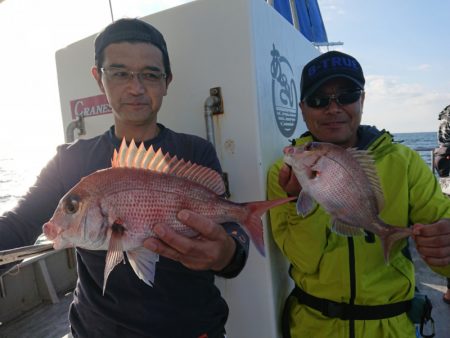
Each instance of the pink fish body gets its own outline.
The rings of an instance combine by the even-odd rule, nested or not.
[[[332,229],[336,233],[347,236],[364,235],[364,229],[378,235],[381,239],[384,252],[385,261],[389,262],[389,253],[395,241],[409,236],[413,233],[410,228],[398,227],[387,224],[378,217],[384,205],[384,197],[371,155],[366,151],[359,151],[355,149],[346,149],[330,143],[313,142],[297,147],[287,147],[283,150],[285,154],[284,161],[290,165],[302,188],[297,203],[297,212],[304,216],[314,210],[316,201],[331,215],[333,224]]]
[[[107,250],[103,290],[105,290],[107,279],[114,267],[124,259],[124,251],[136,274],[150,286],[153,282],[158,255],[142,247],[144,240],[149,237],[157,237],[152,229],[156,223],[166,223],[179,233],[192,238],[198,234],[175,217],[180,210],[187,209],[209,217],[218,223],[229,222],[239,222],[248,233],[260,253],[264,255],[263,230],[261,219],[262,214],[270,208],[291,200],[291,198],[272,201],[265,201],[245,203],[235,203],[220,197],[226,191],[221,176],[214,170],[162,154],[161,150],[155,153],[151,147],[147,152],[142,144],[138,149],[132,141],[129,148],[124,140],[118,153],[114,155],[112,168],[100,170],[84,178],[61,199],[53,216],[43,227],[43,232],[54,244],[55,249],[75,246],[92,250]]]

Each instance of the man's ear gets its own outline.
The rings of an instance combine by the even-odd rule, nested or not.
[[[363,110],[362,108],[364,107],[365,95],[365,91],[362,91],[361,100],[361,110]]]
[[[94,65],[91,69],[91,73],[96,81],[102,93],[105,93],[105,90],[102,81],[102,77],[98,70],[99,69],[95,66]]]
[[[304,108],[305,104],[302,100],[299,104],[300,109],[302,114],[303,121],[305,121],[304,114]]]
[[[164,95],[165,97],[167,94],[167,90],[173,78],[172,74],[170,75],[165,79],[166,83],[166,87]]]

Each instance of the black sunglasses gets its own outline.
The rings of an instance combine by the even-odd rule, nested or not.
[[[346,105],[351,104],[355,102],[360,98],[362,94],[362,90],[358,89],[359,90],[355,90],[327,96],[314,96],[308,97],[304,100],[309,107],[314,108],[322,108],[327,107],[330,103],[333,98],[339,105]]]

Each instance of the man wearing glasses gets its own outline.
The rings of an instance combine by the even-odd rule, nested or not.
[[[283,325],[283,337],[331,337],[335,338],[372,337],[416,337],[415,328],[408,314],[415,291],[414,266],[409,253],[407,240],[402,240],[400,245],[394,246],[389,264],[385,263],[379,237],[366,231],[365,236],[343,236],[331,231],[331,218],[320,206],[304,216],[297,215],[295,202],[270,210],[271,227],[276,243],[291,263],[290,275],[296,285],[285,305]],[[429,266],[439,273],[450,277],[450,200],[443,195],[430,169],[416,152],[400,144],[394,143],[391,135],[372,126],[361,125],[361,121],[365,96],[364,88],[365,80],[360,63],[352,56],[336,51],[331,51],[323,54],[309,62],[303,69],[301,79],[301,109],[308,131],[293,142],[298,145],[313,141],[333,143],[344,148],[355,148],[369,151],[373,156],[384,196],[384,207],[379,215],[386,223],[406,227],[413,226],[414,240],[419,253]],[[270,199],[288,195],[297,196],[302,189],[290,168],[280,160],[270,168],[268,180],[268,194]]]
[[[231,278],[239,274],[246,262],[248,250],[248,237],[238,225],[232,223],[218,224],[198,214],[185,210],[178,214],[179,220],[200,233],[196,238],[187,238],[176,233],[164,224],[156,225],[153,229],[160,239],[148,238],[143,246],[160,255],[152,288],[137,277],[129,263],[117,265],[108,278],[108,285],[104,294],[102,290],[106,251],[94,251],[77,248],[77,263],[78,279],[69,315],[73,337],[131,337],[178,338],[193,337],[224,338],[228,307],[214,283],[214,276]],[[127,141],[144,142],[147,149],[151,146],[173,156],[214,169],[220,173],[221,168],[213,145],[200,137],[175,132],[157,122],[157,115],[172,79],[172,75],[166,43],[161,33],[152,26],[143,21],[135,19],[123,19],[110,24],[95,39],[95,65],[92,69],[92,73],[100,89],[106,96],[113,112],[114,125],[102,135],[86,140],[81,140],[59,147],[57,154],[42,171],[37,181],[15,209],[0,218],[0,249],[3,250],[32,244],[41,232],[43,224],[50,219],[62,196],[83,177],[97,170],[110,167],[114,150],[118,148],[124,137]]]

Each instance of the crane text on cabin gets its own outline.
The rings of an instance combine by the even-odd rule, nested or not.
[[[89,97],[70,101],[71,111],[71,115],[73,120],[77,119],[80,116],[87,117],[100,115],[112,113],[111,108],[108,103],[105,95],[96,95],[98,96]]]

